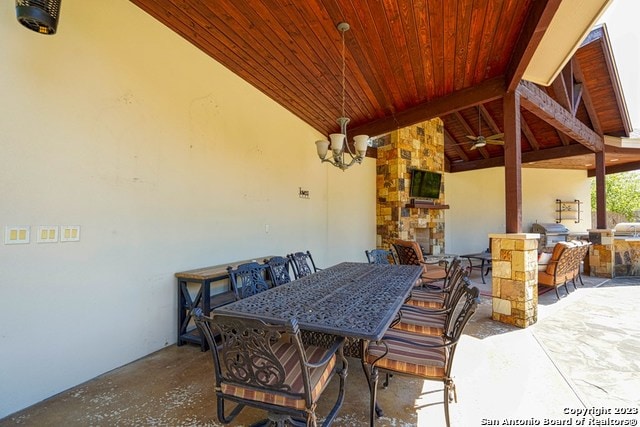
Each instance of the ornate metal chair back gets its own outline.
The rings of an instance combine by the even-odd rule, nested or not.
[[[227,268],[230,279],[231,285],[236,297],[236,301],[262,292],[269,288],[268,284],[265,278],[265,273],[267,266],[259,264],[256,262],[252,262],[239,265],[236,269],[229,267]]]
[[[269,275],[273,286],[279,286],[283,284],[291,282],[290,267],[291,262],[288,258],[277,256],[269,259],[266,263],[268,267]]]
[[[461,292],[455,305],[455,310],[453,310],[453,314],[445,326],[445,335],[450,341],[457,342],[470,318],[474,313],[479,303],[479,291],[477,287],[469,287],[470,283],[466,280],[465,286],[461,286]],[[453,355],[455,350],[455,344],[450,349],[449,359],[453,359]],[[450,366],[448,366],[447,374],[450,374]]]
[[[230,423],[246,405],[267,410],[283,423],[290,421],[292,416],[306,419],[306,426],[316,426],[315,410],[318,399],[335,372],[340,375],[340,387],[336,402],[326,418],[325,425],[330,425],[344,401],[344,381],[348,364],[342,353],[343,339],[336,339],[331,349],[303,347],[297,320],[267,322],[238,316],[214,314],[210,318],[203,316],[201,308],[196,308],[194,312],[196,325],[211,347],[216,377],[215,383],[218,419],[225,424]],[[226,400],[235,402],[236,406],[229,411],[225,411]]]
[[[372,250],[365,250],[365,252],[367,259],[370,264],[398,264],[397,259],[396,261],[395,255],[392,250],[378,249],[374,249]]]
[[[396,253],[398,258],[399,264],[406,265],[422,265],[424,258],[421,250],[417,242],[399,240],[395,240],[392,245]]]
[[[308,276],[318,271],[317,267],[316,267],[312,257],[310,251],[307,250],[306,252],[297,252],[292,254],[286,255],[291,261],[296,279]]]

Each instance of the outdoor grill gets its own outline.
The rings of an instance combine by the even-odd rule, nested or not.
[[[619,223],[614,227],[615,237],[618,238],[629,238],[640,237],[640,222],[633,223]]]
[[[557,243],[563,241],[567,241],[569,233],[569,230],[564,225],[557,223],[534,223],[532,226],[532,233],[540,233],[539,250],[551,248]]]

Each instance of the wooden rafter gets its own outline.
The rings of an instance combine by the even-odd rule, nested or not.
[[[571,139],[564,134],[564,133],[557,129],[555,129],[558,136],[561,141],[562,145],[567,146],[569,146],[571,143]]]
[[[583,86],[582,95],[581,99],[585,106],[588,115],[594,130],[597,134],[603,135],[603,131],[592,100],[589,92],[587,88],[583,84],[585,77],[581,68],[578,62],[574,56],[571,61],[573,64],[574,74],[578,82]]]
[[[568,92],[568,88],[566,82],[564,70],[553,80],[552,84],[553,90],[555,94],[555,98],[558,103],[567,110],[570,111],[572,110],[572,104],[571,106],[570,96]]]
[[[522,164],[533,162],[537,162],[554,159],[594,153],[592,151],[580,144],[574,144],[569,147],[558,147],[536,151],[522,153]],[[450,172],[454,173],[493,167],[500,167],[505,165],[505,160],[504,156],[498,156],[488,159],[483,159],[466,162],[452,163]]]
[[[636,171],[640,170],[640,161],[630,162],[613,166],[606,166],[606,174],[610,174],[619,173],[625,172]],[[597,176],[596,169],[590,169],[586,172],[588,177],[592,177]]]
[[[524,134],[532,149],[536,151],[540,149],[540,145],[536,138],[534,134],[531,130],[528,124],[523,116],[521,116],[521,129],[523,134]]]
[[[484,105],[479,105],[480,112],[482,117],[489,126],[492,132],[495,134],[501,133],[501,131],[497,124],[486,108],[485,109]]]
[[[576,116],[579,105],[582,98],[584,87],[582,84],[576,83],[575,85],[574,83],[573,100],[573,108],[572,112],[573,116]]]
[[[522,98],[521,105],[532,113],[578,142],[595,152],[602,151],[604,145],[602,137],[589,128],[581,122],[554,100],[532,83],[523,81],[518,86],[518,90]]]
[[[446,128],[444,128],[444,132],[445,142],[449,141],[449,143],[453,148],[461,159],[466,162],[467,161],[469,161],[469,158],[464,150],[460,147],[460,143],[457,142]]]
[[[474,87],[460,90],[453,93],[415,106],[398,113],[357,127],[350,128],[350,134],[355,135],[361,134],[374,135],[380,135],[402,127],[408,126],[431,119],[435,117],[443,116],[467,107],[501,98],[505,94],[504,77],[498,77],[486,81]]]

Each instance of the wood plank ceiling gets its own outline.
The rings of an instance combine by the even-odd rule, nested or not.
[[[345,21],[352,27],[345,35],[346,57],[346,115],[350,118],[349,135],[365,133],[373,136],[435,117],[441,117],[445,124],[445,154],[450,164],[502,157],[502,146],[487,146],[478,150],[469,150],[466,135],[487,134],[498,133],[502,127],[502,97],[506,90],[516,90],[526,66],[559,5],[561,0],[449,0],[445,1],[399,0],[356,1],[350,0],[215,0],[130,0],[135,4],[322,133],[329,134],[339,129],[336,119],[341,113],[341,35],[335,25]],[[572,145],[572,141],[526,110],[523,114],[523,150],[527,151]],[[576,103],[575,116],[593,128],[585,104]],[[480,163],[469,163],[478,167],[487,167]],[[600,131],[609,124],[603,120]],[[559,98],[551,89],[548,95]]]

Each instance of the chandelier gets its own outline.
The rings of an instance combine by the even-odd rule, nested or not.
[[[342,93],[341,116],[336,120],[340,126],[340,133],[334,133],[329,135],[330,140],[319,140],[315,142],[318,155],[322,162],[328,162],[344,171],[356,163],[360,164],[365,156],[369,140],[369,136],[365,135],[358,135],[354,137],[354,142],[355,154],[349,145],[347,138],[347,125],[350,120],[345,114],[345,32],[349,30],[351,26],[347,23],[343,22],[337,25],[337,29],[341,32],[342,40]],[[329,145],[331,145],[332,157],[327,159]]]

